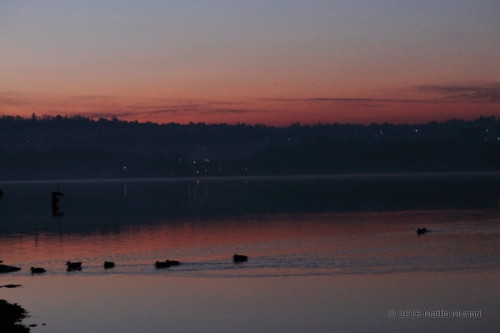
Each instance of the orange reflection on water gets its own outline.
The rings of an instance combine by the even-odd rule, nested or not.
[[[193,271],[211,274],[231,267],[230,257],[235,253],[250,255],[251,261],[244,267],[265,274],[297,274],[307,274],[308,270],[313,270],[317,273],[342,273],[423,270],[444,270],[477,266],[481,267],[494,265],[499,248],[497,240],[499,233],[498,221],[500,213],[496,211],[426,211],[420,212],[313,214],[235,217],[212,220],[192,220],[166,221],[162,224],[124,227],[117,233],[65,234],[40,233],[33,235],[17,235],[3,236],[1,246],[3,261],[27,269],[31,266],[43,266],[54,272],[61,272],[66,261],[84,261],[84,271],[100,273],[103,260],[111,260],[117,263],[116,271],[122,273],[140,273],[143,265],[151,272],[151,264],[158,260],[175,259],[189,265],[182,267],[187,272]],[[418,237],[415,232],[416,228],[426,226],[431,232]]]
[[[23,284],[21,289],[1,289],[2,298],[19,303],[33,314],[26,322],[38,324],[37,332],[156,332],[173,331],[252,332],[261,331],[304,332],[413,331],[440,332],[444,330],[494,332],[500,323],[498,317],[500,295],[497,286],[499,274],[500,211],[424,211],[412,212],[253,216],[207,220],[166,221],[155,225],[124,227],[116,233],[42,233],[34,235],[2,235],[0,245],[1,260],[22,267],[20,272],[0,275],[0,285],[11,283]],[[481,310],[482,319],[389,318],[388,313],[392,310]],[[177,268],[156,271],[152,264],[155,260],[177,259],[185,263]],[[64,263],[68,260],[84,262],[82,272],[65,272]],[[250,255],[248,263],[236,265],[230,261],[233,253]],[[46,274],[29,277],[29,266],[43,266],[49,270]],[[101,267],[104,260],[116,261],[116,268],[106,271]],[[426,226],[431,232],[418,237],[414,229]]]

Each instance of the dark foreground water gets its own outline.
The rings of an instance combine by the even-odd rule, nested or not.
[[[0,260],[23,269],[19,272],[0,275],[0,284],[17,283],[24,286],[16,289],[0,288],[0,297],[23,305],[33,315],[26,322],[39,324],[36,332],[138,332],[248,332],[415,331],[497,331],[500,325],[496,314],[500,308],[498,281],[500,276],[500,174],[475,174],[471,175],[423,175],[221,179],[133,180],[59,182],[59,190],[65,193],[60,203],[65,216],[57,218],[51,216],[50,192],[57,188],[56,182],[22,183],[2,183],[4,195],[0,202]],[[152,263],[168,259],[181,260],[181,266],[157,270]],[[68,273],[63,266],[67,260],[84,262],[82,271]],[[247,254],[250,258],[247,263],[235,264],[230,260],[234,253]],[[30,276],[29,269],[32,265],[47,268],[45,275]],[[105,260],[115,261],[116,267],[107,271],[101,266]],[[415,230],[422,226],[430,230],[418,237]]]

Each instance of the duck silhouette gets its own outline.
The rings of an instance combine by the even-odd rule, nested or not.
[[[167,268],[173,266],[179,266],[181,263],[179,261],[175,260],[168,260],[161,262],[157,261],[155,262],[155,266],[157,269],[160,268]]]
[[[82,263],[80,262],[73,262],[67,261],[66,265],[67,267],[67,271],[81,270],[82,268]]]
[[[233,262],[238,263],[244,262],[248,260],[248,256],[244,255],[234,254],[233,257]]]
[[[416,231],[417,235],[419,236],[423,234],[428,232],[428,229],[424,227],[425,228],[418,228]]]
[[[46,269],[39,267],[31,267],[30,270],[32,274],[38,274],[45,273],[46,271]]]
[[[106,261],[105,260],[103,267],[104,265],[104,269],[108,269],[113,268],[115,267],[115,263],[114,262]]]

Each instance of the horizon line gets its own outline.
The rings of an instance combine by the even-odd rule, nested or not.
[[[443,124],[449,122],[454,121],[473,122],[482,119],[492,118],[495,120],[500,119],[493,114],[487,115],[479,115],[471,119],[455,117],[444,120],[432,120],[424,122],[371,122],[367,123],[331,122],[302,123],[299,121],[290,123],[287,125],[271,125],[262,123],[230,122],[219,122],[209,123],[201,121],[202,122],[195,122],[191,121],[187,123],[171,122],[141,121],[137,119],[131,120],[120,119],[119,117],[110,115],[106,116],[90,116],[83,114],[63,115],[59,114],[53,115],[44,114],[40,116],[33,112],[31,116],[12,115],[6,114],[0,116],[0,119],[11,118],[18,119],[20,118],[27,121],[34,120],[39,121],[49,119],[55,119],[59,118],[75,120],[81,118],[94,122],[104,121],[113,122],[115,121],[125,123],[150,124],[154,124],[159,126],[170,125],[186,126],[193,125],[199,125],[214,126],[218,125],[237,126],[260,126],[274,128],[283,128],[295,126],[316,126],[341,125],[362,126],[381,125],[404,126],[412,126],[427,125],[433,123]]]

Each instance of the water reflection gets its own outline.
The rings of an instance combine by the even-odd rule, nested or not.
[[[238,219],[228,218],[177,221],[173,223],[123,227],[119,232],[67,233],[40,232],[35,234],[18,234],[0,237],[1,243],[0,250],[8,255],[9,262],[24,269],[18,275],[29,275],[29,267],[43,267],[48,269],[47,275],[67,274],[64,267],[66,261],[83,261],[82,274],[98,275],[107,274],[164,274],[200,277],[205,276],[233,277],[270,276],[286,276],[385,273],[428,271],[448,271],[470,269],[497,269],[500,261],[499,243],[500,229],[500,212],[496,210],[470,211],[431,211],[303,214],[296,215],[246,216]],[[152,263],[167,260],[180,260],[183,265],[170,267],[159,272]],[[232,258],[234,253],[247,254],[251,259],[240,265],[235,265]],[[419,237],[415,233],[416,228],[423,224],[428,227],[429,232]],[[117,266],[110,270],[103,270],[104,261],[115,261]]]
[[[497,288],[499,274],[463,273],[453,273],[439,274],[348,275],[304,277],[219,279],[181,278],[173,276],[131,276],[109,275],[90,278],[79,276],[71,276],[20,278],[23,288],[2,291],[9,299],[25,306],[33,316],[24,322],[39,324],[35,332],[153,332],[332,332],[481,332],[496,332],[500,322],[497,315],[499,303]],[[482,312],[482,318],[476,320],[468,319],[436,319],[424,318],[390,319],[387,314],[390,309],[470,310],[479,308]]]
[[[61,182],[60,186],[65,195],[61,200],[61,209],[66,213],[62,218],[52,219],[50,213],[50,192],[55,190],[55,183],[5,183],[1,185],[5,195],[0,201],[0,234],[14,233],[49,232],[62,233],[117,232],[124,226],[164,223],[174,224],[183,219],[213,219],[218,217],[262,214],[330,212],[384,211],[451,209],[490,209],[499,207],[500,174],[473,174],[469,175],[357,176],[261,178],[246,178],[160,180]]]
[[[442,332],[444,327],[454,331],[494,331],[498,324],[499,295],[497,285],[500,260],[500,211],[498,207],[499,176],[467,176],[329,177],[268,179],[183,180],[169,181],[61,182],[63,217],[52,219],[50,193],[56,189],[53,183],[3,183],[4,196],[0,201],[0,260],[21,267],[21,271],[0,276],[4,283],[20,283],[24,288],[2,291],[2,296],[27,308],[33,316],[27,320],[38,324],[38,332],[84,332],[239,331],[244,332],[267,331],[300,332],[413,331]],[[483,310],[482,320],[390,320],[387,310],[414,309]],[[168,259],[181,261],[181,265],[157,271],[152,263]],[[66,272],[65,262],[83,261],[82,271]],[[249,255],[249,261],[237,265],[231,260],[234,253]],[[43,275],[30,276],[30,266],[48,269]],[[104,270],[104,261],[115,261],[116,267]],[[414,230],[427,227],[430,231],[418,237]]]

